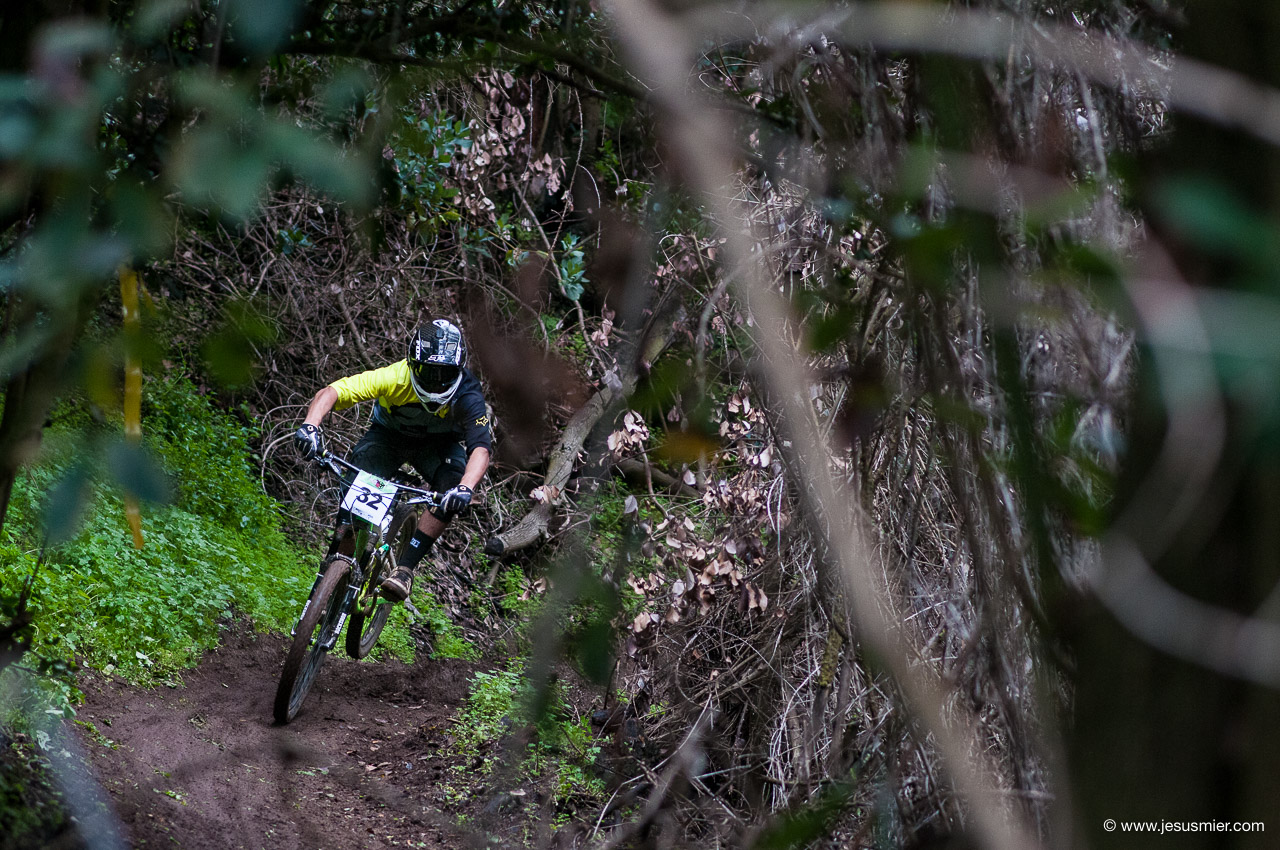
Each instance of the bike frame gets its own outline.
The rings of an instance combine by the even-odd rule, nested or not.
[[[336,551],[340,528],[335,528],[334,538],[331,542],[335,556],[345,559],[353,566],[341,608],[341,619],[327,643],[326,651],[330,649],[345,625],[355,599],[365,580],[365,572],[375,552],[381,547],[389,547],[389,543],[383,539],[387,524],[377,525],[352,513],[353,556],[344,555]],[[442,499],[441,493],[391,481],[396,489],[386,513],[388,523],[395,510],[400,506],[426,505],[431,508],[438,507]],[[338,456],[326,451],[315,458],[316,462],[330,471],[344,486],[344,491],[349,491],[355,484],[356,476],[366,471]],[[323,577],[323,572],[318,571],[307,600],[298,619],[299,623],[306,614],[311,595]],[[343,472],[352,473],[350,481]]]
[[[376,644],[389,615],[388,601],[381,598],[380,588],[376,586],[379,569],[389,569],[395,560],[387,534],[394,525],[399,536],[412,515],[405,507],[420,504],[439,507],[441,494],[376,477],[325,451],[315,459],[346,485],[341,505],[352,513],[353,547],[350,554],[339,551],[344,540],[335,529],[333,548],[324,560],[296,624],[276,692],[273,710],[277,723],[287,723],[298,713],[328,652],[333,649],[351,617],[346,649],[353,659],[365,658]],[[349,482],[344,471],[355,473]]]

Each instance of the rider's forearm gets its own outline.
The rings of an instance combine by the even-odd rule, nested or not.
[[[468,487],[474,491],[486,472],[490,462],[490,451],[484,447],[477,447],[470,454],[460,483]]]
[[[338,392],[331,386],[327,386],[319,390],[310,403],[304,422],[318,427],[333,408],[338,399]]]

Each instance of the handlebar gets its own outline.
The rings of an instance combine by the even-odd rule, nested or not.
[[[349,487],[354,483],[354,477],[349,481],[343,474],[344,467],[354,473],[368,472],[327,450],[314,458],[315,462],[325,467]],[[404,504],[414,505],[425,504],[431,507],[439,507],[444,495],[435,491],[421,489],[395,481],[391,481],[397,489],[397,498],[400,491],[405,491],[419,495],[402,500]]]

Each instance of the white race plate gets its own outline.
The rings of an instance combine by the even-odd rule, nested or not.
[[[363,471],[357,475],[352,486],[343,499],[341,507],[348,510],[355,515],[375,525],[381,525],[391,507],[393,498],[397,488],[395,484]]]

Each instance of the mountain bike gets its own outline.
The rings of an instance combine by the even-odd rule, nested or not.
[[[274,702],[275,721],[282,725],[296,717],[328,652],[334,648],[346,624],[345,649],[350,658],[362,659],[373,649],[387,621],[393,603],[381,597],[380,586],[413,535],[420,505],[438,508],[442,495],[373,475],[326,451],[315,459],[348,487],[340,506],[351,514],[351,524],[339,523],[293,632]]]

